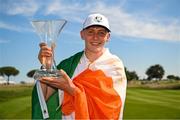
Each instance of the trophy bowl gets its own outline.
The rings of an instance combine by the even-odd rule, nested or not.
[[[52,57],[44,57],[42,58],[41,69],[37,70],[34,75],[33,77],[35,80],[39,80],[42,77],[59,77],[61,76],[56,68],[56,63],[54,57],[54,51],[56,44],[56,42],[60,33],[67,22],[67,21],[63,19],[58,19],[60,20],[35,20],[31,21],[31,23],[36,32],[39,36],[41,41],[41,43],[45,43],[52,51]]]

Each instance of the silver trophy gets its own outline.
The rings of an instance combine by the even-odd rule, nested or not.
[[[39,36],[41,41],[42,42],[47,44],[49,48],[51,48],[53,53],[52,57],[43,57],[42,62],[42,64],[41,69],[37,70],[34,75],[34,79],[38,80],[42,77],[57,77],[61,76],[56,68],[56,63],[54,57],[54,51],[56,44],[56,42],[61,31],[67,22],[66,20],[60,19],[58,20],[39,20],[31,21],[31,23],[36,32]]]

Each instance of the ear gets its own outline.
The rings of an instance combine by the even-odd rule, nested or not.
[[[84,31],[82,29],[80,32],[81,39],[84,40]]]
[[[110,38],[110,33],[108,33],[106,42],[109,42]]]

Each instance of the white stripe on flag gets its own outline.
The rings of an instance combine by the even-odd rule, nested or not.
[[[37,88],[37,91],[40,104],[43,117],[45,119],[49,118],[49,116],[47,106],[45,101],[44,96],[42,92],[42,87],[41,89],[40,81],[37,80],[36,84]]]

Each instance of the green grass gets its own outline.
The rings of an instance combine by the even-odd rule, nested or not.
[[[23,86],[17,85],[19,86],[13,86],[15,85],[10,86],[4,85],[6,86],[0,86],[0,119],[30,119],[31,117],[31,96],[32,86]]]
[[[125,106],[124,117],[126,119],[180,119],[180,90],[169,90],[165,89],[157,90],[153,89],[137,88],[128,88],[127,91],[127,97]],[[0,119],[31,119],[31,96],[32,86],[0,86]]]
[[[23,97],[15,98],[6,102],[4,102],[0,104],[1,107],[0,112],[1,110],[0,114],[0,118],[2,119],[3,118],[9,119],[7,118],[19,118],[17,119],[24,118],[30,118],[31,115],[30,114],[31,105],[30,102],[31,104],[30,96],[26,97]]]
[[[180,119],[180,90],[165,90],[167,89],[158,90],[138,88],[129,88],[127,92],[127,97],[125,107],[124,118],[126,119],[130,119],[134,118],[139,119]]]

